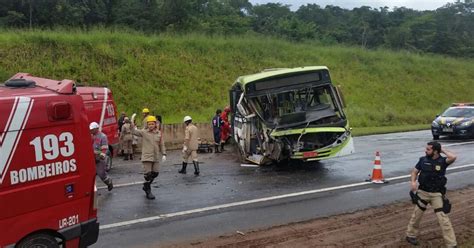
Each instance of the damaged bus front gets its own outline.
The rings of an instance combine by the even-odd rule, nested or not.
[[[286,69],[273,69],[251,75],[239,77],[233,85],[230,94],[230,102],[232,114],[232,133],[241,153],[242,159],[258,164],[265,164],[290,159],[306,161],[312,161],[350,154],[354,152],[353,142],[347,118],[343,110],[343,102],[338,88],[333,86],[330,77],[328,68],[323,66]]]

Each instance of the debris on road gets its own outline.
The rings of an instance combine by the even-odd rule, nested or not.
[[[242,240],[242,232],[238,231],[235,235],[217,237],[206,240],[201,240],[197,246],[192,243],[175,244],[171,247],[316,247],[411,247],[405,240],[405,233],[408,220],[413,208],[411,202],[408,198],[406,201],[395,203],[380,207],[372,208],[352,213],[321,218],[297,223],[293,223],[260,230],[247,232]],[[448,194],[454,205],[453,210],[449,215],[455,230],[458,243],[461,247],[474,243],[474,224],[472,212],[474,211],[474,186],[456,191],[449,191]],[[427,211],[426,215],[421,224],[425,227],[421,232],[418,238],[422,247],[443,247],[444,243],[435,214],[431,211]]]

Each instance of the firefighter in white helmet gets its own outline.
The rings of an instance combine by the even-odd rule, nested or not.
[[[142,137],[142,151],[141,160],[143,164],[144,170],[144,175],[145,181],[143,185],[143,189],[146,194],[146,198],[152,200],[156,198],[151,191],[151,185],[154,180],[159,174],[159,166],[160,152],[162,156],[161,159],[162,163],[166,161],[166,150],[162,133],[157,126],[157,121],[156,117],[150,115],[146,118],[147,128],[145,129],[136,129],[133,124],[136,114],[133,114],[131,122],[132,126],[133,134],[137,136]]]
[[[93,144],[92,145],[95,156],[96,168],[96,173],[107,186],[109,191],[113,190],[113,186],[112,179],[108,175],[106,169],[106,165],[105,160],[107,156],[108,144],[107,138],[105,134],[99,131],[99,124],[95,122],[91,122],[89,127],[92,137]]]
[[[185,116],[183,120],[186,126],[185,131],[185,135],[183,147],[183,157],[182,168],[178,172],[182,174],[186,174],[186,169],[189,158],[191,156],[195,171],[194,173],[196,176],[200,174],[199,165],[197,154],[198,144],[198,130],[196,126],[192,122],[192,118],[189,116]]]

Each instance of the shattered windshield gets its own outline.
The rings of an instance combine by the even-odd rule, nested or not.
[[[263,95],[251,98],[251,101],[258,113],[266,122],[280,124],[284,123],[305,122],[309,116],[310,119],[318,119],[318,114],[320,112],[319,119],[329,117],[335,117],[340,120],[341,115],[337,108],[334,95],[329,84],[328,86],[310,87]]]

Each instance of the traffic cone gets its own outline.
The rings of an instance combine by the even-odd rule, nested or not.
[[[368,180],[372,182],[372,183],[381,184],[386,183],[386,182],[383,177],[381,163],[380,154],[377,150],[374,162],[374,168],[372,174],[371,179]]]

